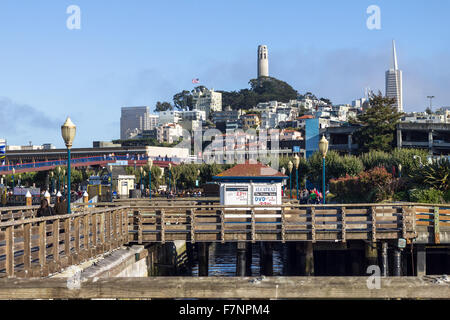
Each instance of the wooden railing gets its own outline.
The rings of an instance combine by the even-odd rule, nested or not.
[[[440,236],[440,232],[441,228],[450,228],[450,205],[445,206],[443,205],[415,205],[416,215],[416,225],[425,227],[433,233],[434,237],[434,243],[439,244],[441,241]]]
[[[251,206],[241,209],[237,206],[223,206],[219,205],[209,206],[202,205],[193,207],[177,206],[158,208],[151,206],[132,208],[132,214],[129,219],[133,241],[140,243],[147,242],[161,242],[177,240],[184,240],[192,242],[203,241],[221,242],[232,241],[332,241],[363,240],[376,241],[382,239],[391,239],[404,238],[408,240],[416,238],[415,211],[413,205],[373,204],[359,204],[355,205],[283,205],[274,207],[267,206],[261,207]]]
[[[0,223],[0,277],[8,276],[27,277],[43,277],[59,271],[68,266],[80,263],[102,253],[107,252],[124,244],[128,243],[128,226],[127,217],[128,211],[126,207],[114,207],[116,208],[89,210],[83,212],[40,218],[22,218]]]

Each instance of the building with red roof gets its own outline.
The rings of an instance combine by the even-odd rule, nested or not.
[[[238,164],[231,168],[213,177],[213,180],[220,183],[220,196],[222,205],[277,205],[282,203],[282,182],[289,177],[272,168],[261,163],[251,163],[247,162],[242,164]]]

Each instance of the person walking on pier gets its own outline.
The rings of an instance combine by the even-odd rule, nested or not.
[[[36,217],[42,217],[51,216],[55,214],[54,210],[53,209],[49,204],[47,200],[48,199],[43,199],[42,198],[40,207],[37,211]]]

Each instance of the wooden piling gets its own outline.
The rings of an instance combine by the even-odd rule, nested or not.
[[[246,243],[244,242],[239,242],[237,243],[236,254],[236,276],[241,276],[241,277],[245,276],[246,270]]]
[[[382,254],[381,252],[382,260],[382,273],[383,277],[387,277],[389,274],[388,255],[388,243],[387,241],[383,241],[382,244]]]
[[[308,242],[305,243],[305,275],[308,276],[314,276],[314,256],[313,243],[308,241]]]
[[[365,246],[366,270],[368,266],[374,265],[378,265],[378,261],[377,244],[376,242],[367,242]]]
[[[208,276],[209,262],[209,243],[205,242],[199,242],[197,244],[199,269],[198,276]]]
[[[417,259],[416,264],[417,276],[420,277],[426,275],[426,249],[425,245],[417,245],[416,258]]]
[[[400,276],[402,275],[401,260],[401,249],[396,247],[393,251],[393,256],[394,260],[393,264],[394,270],[394,276]]]
[[[272,276],[273,274],[273,250],[270,242],[262,242],[260,246],[260,271],[261,275],[268,276]]]

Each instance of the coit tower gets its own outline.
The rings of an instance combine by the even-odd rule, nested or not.
[[[268,50],[266,45],[259,45],[258,48],[258,56],[257,60],[258,70],[258,78],[263,77],[268,77],[269,75],[268,53]]]

